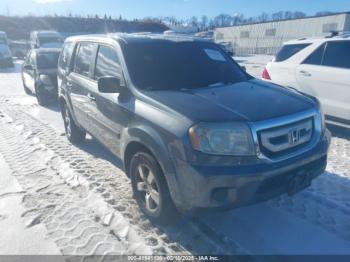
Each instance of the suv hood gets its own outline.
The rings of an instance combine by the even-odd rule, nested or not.
[[[224,86],[183,91],[151,91],[147,92],[147,96],[154,99],[159,102],[175,111],[196,122],[245,121],[253,122],[258,121],[275,118],[303,111],[315,107],[316,103],[311,99],[307,97],[279,86],[255,79],[248,81]]]

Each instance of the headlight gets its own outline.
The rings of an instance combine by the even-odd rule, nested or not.
[[[322,134],[325,131],[326,127],[325,115],[323,111],[322,104],[321,106],[320,101],[318,105],[319,107],[319,111],[321,122]]]
[[[250,128],[246,124],[240,123],[202,123],[192,127],[189,131],[190,137],[192,145],[195,150],[210,154],[219,155],[251,156],[255,154],[255,150]]]
[[[46,86],[53,86],[52,82],[49,76],[48,75],[44,75],[42,73],[39,77],[41,82]]]

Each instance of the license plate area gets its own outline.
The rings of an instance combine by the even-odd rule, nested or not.
[[[305,171],[300,171],[289,181],[287,192],[289,196],[292,196],[301,191],[305,189],[310,186],[311,186],[311,174]]]

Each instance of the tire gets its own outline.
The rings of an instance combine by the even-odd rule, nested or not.
[[[43,90],[39,87],[35,87],[35,93],[38,103],[40,106],[44,106],[48,105],[48,96],[46,95],[44,90]]]
[[[69,109],[67,105],[65,103],[62,109],[62,114],[64,122],[65,132],[66,130],[66,135],[69,141],[73,144],[80,144],[84,142],[86,137],[86,132],[77,126],[74,121],[72,117]]]
[[[25,84],[24,80],[22,78],[23,86],[24,90],[26,94],[31,95],[32,93],[30,90]]]
[[[134,197],[143,213],[150,219],[163,223],[174,223],[179,216],[179,214],[173,202],[163,173],[159,165],[153,156],[146,152],[138,152],[132,157],[130,165],[130,173],[132,186]]]

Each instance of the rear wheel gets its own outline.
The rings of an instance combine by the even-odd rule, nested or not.
[[[30,89],[26,86],[24,79],[22,79],[23,85],[24,90],[26,94],[30,95],[31,93]]]
[[[144,152],[138,152],[132,158],[130,166],[130,172],[132,185],[134,196],[140,208],[147,217],[154,220],[165,223],[172,223],[178,216],[178,212],[171,198],[169,190],[162,171],[154,157],[148,153]]]
[[[70,142],[74,144],[79,144],[83,142],[84,142],[86,136],[86,132],[77,126],[74,121],[69,110],[68,106],[65,103],[62,109],[62,115],[63,117],[66,134],[67,137]]]
[[[48,105],[48,101],[49,99],[46,93],[43,89],[39,87],[35,87],[35,94],[39,105],[44,106]]]

